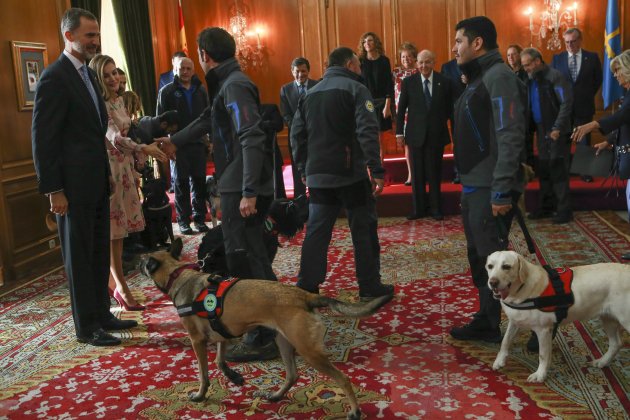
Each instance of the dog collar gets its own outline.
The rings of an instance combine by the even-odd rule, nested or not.
[[[199,265],[195,263],[189,263],[191,264],[186,264],[179,267],[172,272],[169,276],[169,280],[165,288],[161,288],[159,289],[167,295],[174,282],[180,275],[184,270],[189,269],[197,271],[201,271]]]

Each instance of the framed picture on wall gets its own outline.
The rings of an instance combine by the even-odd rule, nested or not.
[[[12,53],[13,57],[15,82],[17,90],[18,107],[18,111],[33,110],[36,87],[42,72],[48,64],[48,58],[46,44],[29,42],[11,41]]]

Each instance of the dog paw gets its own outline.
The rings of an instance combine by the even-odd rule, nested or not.
[[[600,369],[605,367],[608,366],[609,362],[608,360],[604,360],[603,356],[602,358],[594,360],[592,363],[592,367],[593,366]]]
[[[505,362],[504,361],[500,361],[496,360],[493,364],[492,369],[495,371],[497,371],[501,369],[505,366]]]
[[[348,413],[347,418],[349,420],[360,420],[361,418],[361,413],[360,409],[358,409],[354,411]]]
[[[546,374],[542,373],[539,373],[538,371],[536,372],[535,372],[528,377],[527,382],[534,383],[542,383],[544,382],[546,378]]]
[[[267,393],[263,395],[263,399],[264,398],[270,402],[277,402],[281,400],[283,398],[284,394],[274,393]]]
[[[238,386],[242,386],[245,382],[243,376],[239,373],[231,369],[227,369],[229,370],[226,370],[225,374],[229,380],[233,383]]]
[[[198,392],[193,392],[189,394],[189,400],[193,402],[200,402],[204,400],[205,399],[205,395]]]

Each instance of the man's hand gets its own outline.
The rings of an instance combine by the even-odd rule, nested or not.
[[[383,118],[386,119],[390,117],[391,115],[391,110],[389,106],[385,106],[385,108],[383,110]]]
[[[239,208],[242,217],[245,218],[256,214],[257,212],[256,205],[257,197],[242,197]]]
[[[560,131],[558,130],[552,130],[550,133],[549,137],[553,140],[556,141],[559,139],[560,135]]]
[[[49,194],[50,206],[50,211],[55,214],[58,214],[62,216],[66,214],[68,210],[68,202],[64,192],[62,191]]]
[[[384,187],[384,179],[375,178],[371,178],[372,188],[372,190],[374,197],[378,197],[383,191]]]
[[[492,204],[492,212],[493,216],[504,215],[508,213],[512,208],[511,204],[502,205],[498,205]]]

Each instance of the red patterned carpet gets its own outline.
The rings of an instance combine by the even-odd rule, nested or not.
[[[440,222],[425,220],[382,219],[380,223],[383,280],[397,285],[397,297],[374,316],[360,321],[326,316],[326,345],[335,364],[352,378],[365,418],[547,419],[624,419],[630,410],[630,346],[627,332],[623,336],[625,345],[610,368],[596,369],[588,364],[604,350],[607,342],[598,321],[564,327],[554,342],[554,359],[547,383],[533,386],[524,381],[537,364],[537,355],[525,350],[526,332],[520,335],[505,369],[498,374],[490,369],[499,345],[459,342],[448,337],[450,327],[466,320],[475,309],[475,295],[466,272],[465,243],[459,216]],[[347,408],[337,386],[298,359],[300,379],[283,400],[272,404],[261,397],[262,392],[279,386],[285,374],[280,360],[232,365],[245,376],[246,384],[238,388],[211,369],[211,384],[206,401],[194,404],[186,400],[187,393],[197,387],[195,358],[173,308],[149,280],[136,273],[129,281],[138,299],[149,306],[143,313],[114,311],[119,317],[138,319],[140,327],[120,334],[125,345],[113,348],[96,348],[75,342],[64,273],[59,270],[0,297],[0,418],[19,419],[121,418],[176,419],[321,419],[344,418]],[[630,250],[628,225],[611,212],[579,212],[571,225],[555,226],[546,221],[529,224],[545,259],[555,265],[572,265],[619,260],[619,255]],[[357,288],[353,277],[352,246],[345,220],[339,221],[330,251],[329,276],[322,293],[346,300],[357,300]],[[298,271],[301,237],[281,247],[274,266],[282,281],[289,283]],[[513,229],[512,244],[517,251],[527,253],[519,229]],[[199,236],[187,241],[185,254],[192,259]]]

